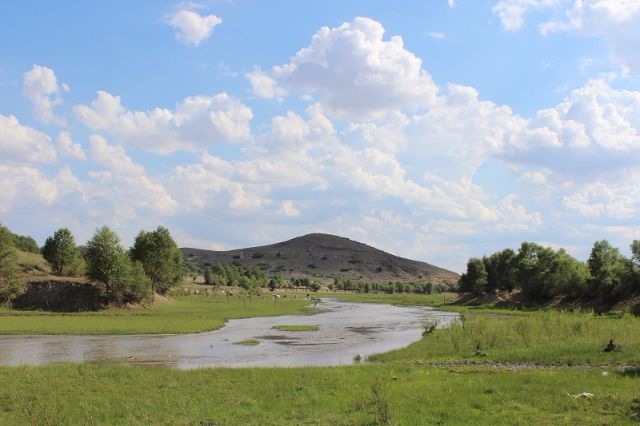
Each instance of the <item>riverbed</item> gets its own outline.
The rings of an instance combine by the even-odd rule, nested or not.
[[[100,362],[188,369],[208,367],[272,367],[295,366],[332,366],[352,364],[358,356],[363,359],[367,356],[404,347],[421,338],[423,321],[428,318],[437,319],[439,328],[445,326],[458,317],[456,313],[435,311],[428,307],[399,306],[387,304],[346,302],[333,299],[323,299],[314,314],[250,318],[229,320],[222,329],[203,333],[174,335],[120,335],[98,336],[57,335],[21,336],[0,336],[0,365],[35,365],[70,362]],[[316,331],[283,331],[272,329],[273,325],[317,325]],[[237,344],[250,338],[259,341],[256,345]]]

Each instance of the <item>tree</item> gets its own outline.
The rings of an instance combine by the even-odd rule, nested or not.
[[[204,271],[204,280],[206,284],[212,284],[213,280],[212,279],[212,272],[211,267],[207,266]]]
[[[72,272],[76,269],[79,256],[77,248],[75,244],[74,238],[70,230],[66,228],[60,228],[55,232],[53,236],[47,238],[42,250],[43,257],[50,263],[55,274],[60,276],[68,272]]]
[[[184,265],[182,255],[175,242],[166,228],[158,227],[156,231],[149,232],[145,231],[141,231],[136,238],[133,246],[131,250],[131,256],[132,260],[141,262],[148,277],[151,279],[154,292],[164,294],[169,288],[177,283],[184,275]]]
[[[32,237],[13,234],[15,248],[21,251],[35,253],[40,253],[40,249],[35,241]]]
[[[11,308],[11,303],[14,297],[23,290],[25,283],[21,278],[19,274],[20,271],[17,262],[16,250],[13,243],[13,237],[10,231],[5,227],[0,224],[0,304],[8,304]]]
[[[497,290],[502,291],[507,291],[511,292],[516,286],[516,272],[514,262],[516,255],[512,249],[506,249],[495,253],[488,257],[483,257],[483,261],[487,274],[487,283],[485,291],[491,293]]]
[[[104,226],[96,231],[92,239],[87,243],[86,248],[87,277],[96,280],[105,284],[107,295],[110,301],[118,303],[122,301],[130,272],[129,260],[124,250],[120,244],[119,238],[117,234],[106,226]]]
[[[611,246],[607,240],[601,240],[595,242],[588,260],[588,264],[591,275],[591,282],[590,289],[593,296],[599,296],[607,298],[620,294],[624,285],[625,260],[617,248]]]
[[[151,281],[145,272],[142,264],[137,261],[132,261],[126,258],[127,272],[125,283],[123,290],[123,301],[127,303],[137,303],[149,299],[152,293],[152,285]]]
[[[466,272],[461,275],[459,282],[459,292],[469,292],[477,294],[482,294],[487,284],[487,273],[483,261],[478,258],[472,258],[468,260]]]

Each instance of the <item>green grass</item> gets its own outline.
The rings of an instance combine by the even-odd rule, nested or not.
[[[370,360],[389,362],[404,362],[446,360],[472,360],[483,361],[492,360],[512,362],[531,362],[557,364],[562,363],[587,364],[599,365],[617,363],[640,363],[640,318],[626,315],[621,318],[613,318],[578,312],[540,311],[518,316],[500,316],[496,310],[493,315],[465,315],[464,320],[444,329],[439,329],[425,336],[419,341],[405,348],[379,355],[372,356]],[[620,352],[602,352],[610,339],[624,347]]]
[[[254,346],[260,344],[260,342],[259,340],[254,338],[249,338],[251,339],[247,339],[239,341],[233,342],[233,344],[239,345]]]
[[[34,270],[38,271],[43,274],[47,274],[51,272],[51,269],[47,261],[40,254],[28,252],[21,251],[17,250],[17,262],[20,267],[24,270]]]
[[[159,301],[147,308],[111,308],[104,311],[76,313],[53,313],[49,312],[0,309],[0,334],[149,334],[202,332],[222,327],[226,319],[306,313],[310,310],[304,306],[308,303],[305,299],[284,298],[275,305],[269,298],[253,297],[242,300],[236,297],[229,298],[217,294],[208,296],[174,296],[170,301]]]
[[[544,311],[538,310],[520,311],[481,307],[477,308],[450,305],[449,301],[455,298],[455,294],[436,295],[404,294],[324,293],[324,297],[336,297],[347,301],[433,306],[440,310],[457,311],[464,315],[464,324],[458,323],[448,328],[437,330],[406,348],[368,357],[370,361],[403,363],[441,361],[483,361],[528,362],[555,364],[588,364],[599,365],[621,363],[640,363],[640,318],[627,314],[620,318],[596,315],[589,312],[573,312],[553,310]],[[610,339],[623,346],[623,351],[606,353],[603,349]]]
[[[313,325],[275,325],[271,327],[276,330],[285,331],[315,331],[319,330],[319,326]]]
[[[39,367],[0,367],[0,424],[22,425],[35,424],[129,424],[299,425],[373,425],[386,423],[400,425],[435,424],[465,424],[484,425],[507,424],[566,425],[636,424],[633,416],[638,414],[639,378],[611,372],[604,377],[599,369],[569,369],[519,371],[476,369],[442,369],[399,366],[359,366],[328,368],[214,369],[183,371],[80,364]],[[595,395],[589,399],[575,399],[568,395],[589,392]]]
[[[388,294],[386,293],[358,293],[336,292],[320,292],[321,297],[331,297],[347,301],[373,303],[386,303],[404,305],[441,307],[455,300],[459,296],[455,293],[429,294],[399,293]]]

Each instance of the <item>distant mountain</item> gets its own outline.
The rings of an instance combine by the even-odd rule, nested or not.
[[[271,245],[225,251],[215,251],[191,248],[181,248],[182,252],[188,264],[199,267],[214,266],[218,263],[242,265],[249,267],[259,267],[270,273],[279,273],[286,277],[306,277],[327,281],[334,277],[363,281],[385,283],[390,281],[411,282],[456,283],[459,277],[457,273],[420,261],[416,261],[396,256],[359,242],[346,238],[328,234],[314,233]]]

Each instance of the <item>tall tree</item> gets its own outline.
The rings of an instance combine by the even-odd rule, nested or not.
[[[486,287],[487,283],[487,273],[483,261],[478,258],[472,258],[468,260],[466,272],[463,273],[459,281],[459,292],[471,292],[477,294],[482,294]]]
[[[606,240],[595,241],[588,262],[588,264],[591,275],[591,286],[592,296],[600,296],[606,298],[612,297],[619,294],[624,284],[625,260],[617,248],[614,247]]]
[[[515,256],[515,252],[511,249],[507,249],[494,253],[491,256],[482,258],[487,274],[487,284],[485,290],[488,294],[497,290],[504,291],[511,291],[515,288],[516,282],[516,274],[514,262]]]
[[[72,271],[77,263],[79,257],[77,248],[75,244],[74,238],[70,230],[66,228],[60,228],[51,236],[47,238],[42,250],[43,257],[50,263],[55,274],[60,276],[67,272]]]
[[[126,284],[129,272],[128,258],[125,251],[120,244],[119,236],[108,227],[104,226],[96,231],[92,239],[87,243],[85,251],[86,255],[87,270],[86,272],[88,277],[101,282],[105,284],[109,301],[120,302],[123,298]]]
[[[11,307],[12,299],[21,292],[25,284],[19,274],[19,268],[17,262],[16,250],[13,243],[13,236],[9,230],[0,224],[0,305],[6,303]]]
[[[213,280],[212,275],[212,271],[210,266],[206,266],[205,270],[204,271],[204,280],[206,284],[212,284]]]
[[[145,271],[151,280],[154,291],[163,294],[172,286],[176,284],[184,275],[184,265],[181,252],[167,229],[163,227],[158,227],[156,231],[149,232],[145,231],[141,231],[136,238],[133,246],[131,250],[131,258],[142,263]]]

